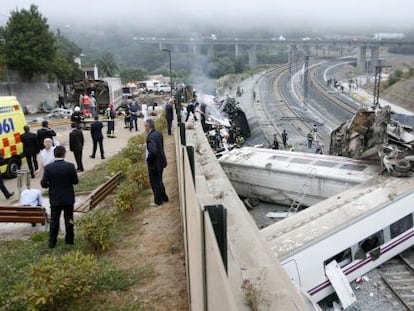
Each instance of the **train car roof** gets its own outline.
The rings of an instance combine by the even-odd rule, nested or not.
[[[275,170],[293,174],[296,173],[303,175],[312,168],[314,169],[313,174],[316,177],[330,177],[335,176],[336,179],[348,180],[353,179],[357,182],[362,182],[378,173],[378,165],[368,161],[357,160],[343,157],[299,152],[293,152],[260,148],[246,147],[238,149],[234,149],[228,153],[226,153],[218,160],[226,165],[245,166],[250,168]]]
[[[341,228],[348,226],[357,219],[369,214],[375,210],[385,206],[389,203],[397,198],[408,194],[414,190],[414,177],[406,178],[400,178],[380,176],[376,176],[366,182],[341,193],[308,208],[288,218],[262,229],[261,232],[277,256],[282,259],[288,255],[295,253],[309,244],[313,243]]]

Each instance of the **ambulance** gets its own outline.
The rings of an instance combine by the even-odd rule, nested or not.
[[[23,150],[23,145],[19,136],[25,132],[23,128],[26,124],[26,120],[22,108],[17,100],[15,96],[0,96],[0,152],[4,159],[0,163],[0,173],[9,178],[17,177],[17,171],[20,167],[24,157]]]

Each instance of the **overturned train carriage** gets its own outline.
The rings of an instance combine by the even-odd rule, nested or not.
[[[74,88],[73,101],[78,104],[80,95],[87,93],[89,95],[94,94],[96,99],[97,109],[97,113],[103,113],[111,102],[115,107],[121,104],[122,100],[122,84],[120,78],[104,78],[101,80],[83,80],[74,82]]]

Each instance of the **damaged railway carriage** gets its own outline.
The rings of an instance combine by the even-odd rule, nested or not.
[[[87,93],[88,95],[95,94],[97,109],[97,113],[103,114],[106,109],[111,102],[116,108],[121,104],[123,96],[122,84],[120,78],[104,78],[100,80],[83,80],[74,82],[74,91],[73,100],[76,104],[79,100],[80,95]]]
[[[410,247],[414,245],[414,203],[414,177],[402,178],[378,176],[366,182],[310,207],[299,213],[267,227],[260,231],[290,277],[296,284],[310,294],[315,303],[335,292],[326,274],[326,266],[335,260],[341,268],[336,272],[344,275],[349,282],[377,267]]]

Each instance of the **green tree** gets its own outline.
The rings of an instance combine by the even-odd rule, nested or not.
[[[72,84],[74,80],[79,79],[80,77],[80,72],[78,64],[74,63],[74,58],[81,54],[81,49],[77,45],[61,35],[59,31],[56,37],[57,54],[53,62],[53,72],[55,73],[58,80],[62,85]]]
[[[114,76],[119,70],[118,64],[113,53],[109,52],[104,52],[104,53],[100,55],[97,61],[97,63],[99,70],[101,74],[102,75],[110,77]]]
[[[145,80],[148,73],[145,69],[139,68],[131,68],[127,69],[121,70],[120,75],[120,77],[123,83],[126,83],[130,81],[140,81]]]
[[[29,10],[24,9],[12,11],[4,30],[4,53],[7,66],[11,69],[17,70],[21,74],[23,78],[30,79],[36,74],[52,73],[53,67],[53,63],[56,53],[55,39],[53,34],[49,30],[49,26],[47,23],[47,19],[42,16],[36,5],[31,5]]]

